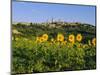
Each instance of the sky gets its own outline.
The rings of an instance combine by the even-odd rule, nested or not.
[[[95,16],[96,10],[95,12],[96,7],[94,6],[78,5],[62,4],[58,4],[44,3],[28,2],[13,1],[12,4],[12,21],[15,22],[44,22],[51,21],[52,17],[55,20],[59,20],[59,19],[63,21],[70,22],[78,22],[90,24],[95,25]]]

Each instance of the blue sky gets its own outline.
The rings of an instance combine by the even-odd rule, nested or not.
[[[67,22],[77,22],[86,23],[90,24],[95,25],[95,6],[84,6],[76,5],[60,4],[56,4],[40,3],[24,2],[19,2],[13,1],[12,4],[12,21],[15,22],[46,22],[48,19],[49,21],[53,18],[54,20],[58,20],[60,19]]]

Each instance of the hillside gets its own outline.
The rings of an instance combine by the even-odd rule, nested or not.
[[[22,33],[22,35],[20,36],[25,37],[32,39],[34,35],[35,36],[40,36],[45,33],[46,33],[51,36],[50,37],[50,38],[55,37],[57,37],[55,36],[59,33],[63,33],[61,34],[67,35],[64,37],[67,37],[68,34],[72,34],[76,35],[77,33],[81,33],[84,37],[83,36],[83,41],[85,38],[86,42],[87,40],[92,38],[95,37],[96,33],[96,26],[91,25],[89,24],[75,23],[61,22],[54,22],[50,23],[25,23],[27,24],[23,23],[17,23],[12,25],[12,30],[16,29],[18,32]]]

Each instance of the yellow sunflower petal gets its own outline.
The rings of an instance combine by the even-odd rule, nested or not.
[[[75,41],[75,37],[72,33],[70,36],[69,34],[69,42],[74,43]]]
[[[64,41],[64,37],[63,34],[58,34],[57,37],[57,41]]]
[[[96,38],[93,38],[92,41],[92,43],[95,47],[96,43]]]
[[[77,41],[81,42],[82,40],[82,35],[81,34],[77,34],[76,39]]]
[[[48,39],[48,35],[47,34],[43,34],[42,37],[43,41],[47,41]]]

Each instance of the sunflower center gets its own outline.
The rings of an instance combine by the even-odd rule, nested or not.
[[[46,36],[43,37],[46,38]]]
[[[79,39],[82,37],[78,36],[78,40]]]
[[[72,37],[69,38],[72,40]]]

